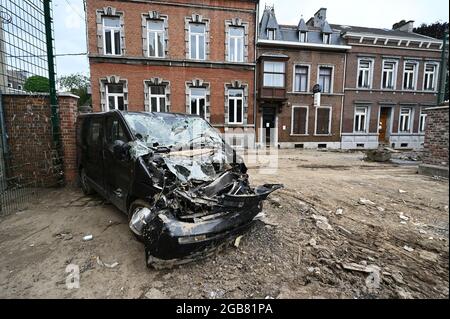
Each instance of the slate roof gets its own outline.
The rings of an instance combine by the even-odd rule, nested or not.
[[[302,17],[299,22],[298,27],[297,26],[298,31],[302,31],[305,32],[309,30],[309,29],[304,19]]]
[[[332,29],[338,30],[344,34],[349,32],[354,33],[370,34],[375,35],[389,37],[389,36],[394,37],[408,38],[426,41],[429,40],[439,40],[434,38],[422,35],[415,33],[411,33],[404,31],[388,29],[366,27],[354,26],[331,24]]]

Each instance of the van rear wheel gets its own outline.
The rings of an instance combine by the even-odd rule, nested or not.
[[[84,194],[87,195],[91,195],[95,193],[94,189],[92,188],[87,179],[87,177],[84,167],[81,171],[80,178],[81,186]]]

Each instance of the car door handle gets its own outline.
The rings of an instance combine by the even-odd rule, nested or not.
[[[118,198],[122,198],[123,197],[122,190],[120,189],[118,189],[113,192]]]

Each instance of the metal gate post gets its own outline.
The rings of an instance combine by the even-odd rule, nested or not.
[[[59,152],[60,142],[60,134],[58,104],[56,92],[56,87],[55,68],[54,64],[55,62],[55,58],[53,50],[52,21],[51,14],[51,0],[43,0],[44,6],[45,32],[46,36],[47,57],[49,78],[50,92],[49,90],[51,108],[52,120],[52,128],[53,140]]]

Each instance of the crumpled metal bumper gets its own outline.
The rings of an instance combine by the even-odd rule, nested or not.
[[[178,264],[188,262],[206,256],[224,243],[235,238],[248,230],[253,223],[256,215],[262,211],[262,201],[266,199],[268,195],[274,191],[283,187],[282,185],[265,185],[255,189],[255,195],[239,195],[233,196],[223,195],[221,204],[223,208],[223,212],[215,215],[205,217],[193,223],[180,221],[176,217],[169,214],[159,214],[151,224],[144,228],[143,234],[143,238],[145,246],[147,265],[159,264],[164,266],[164,264]]]

